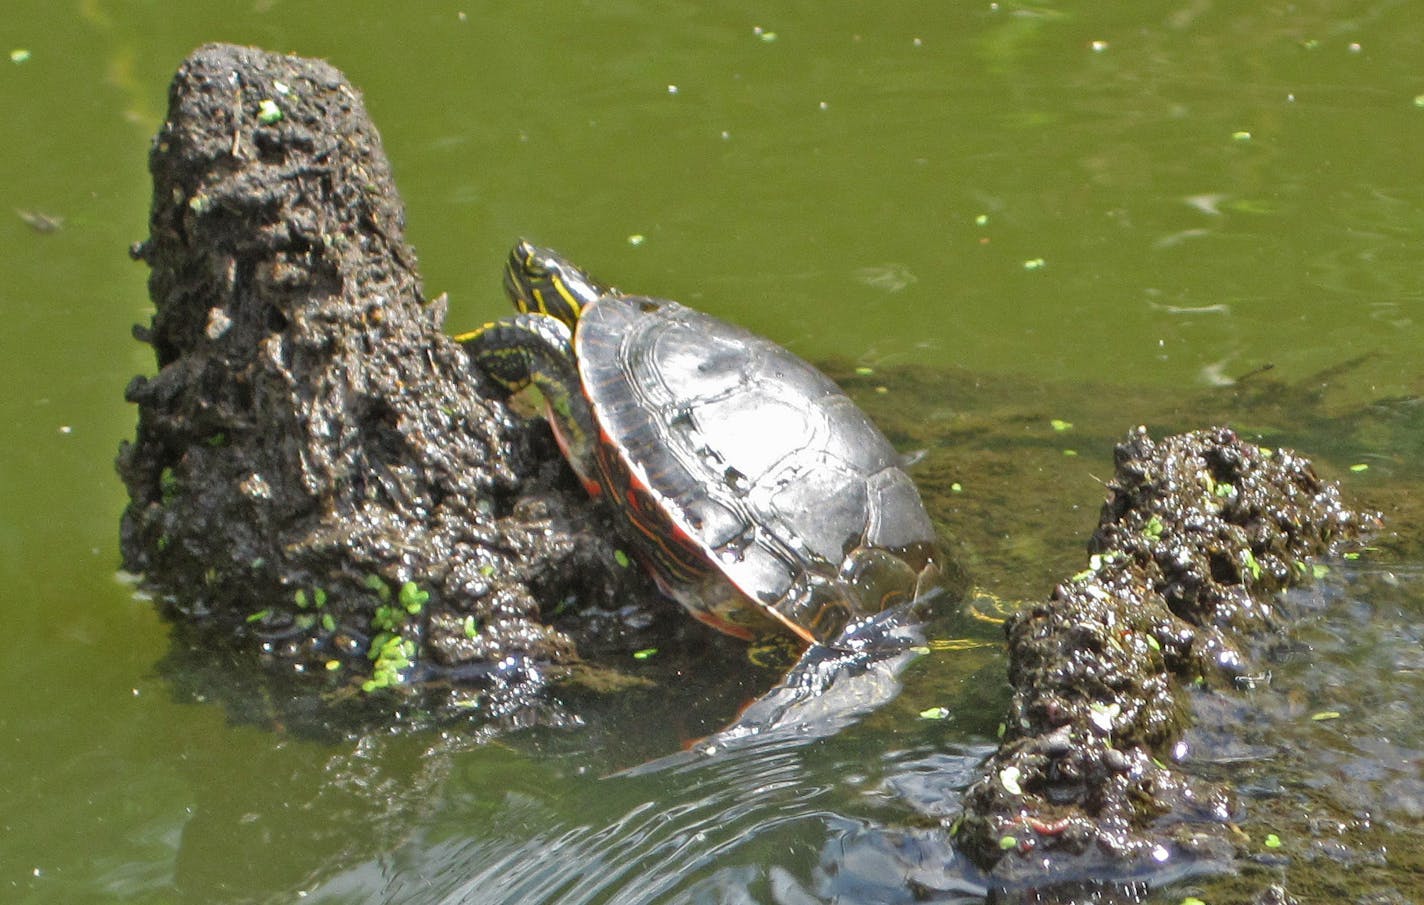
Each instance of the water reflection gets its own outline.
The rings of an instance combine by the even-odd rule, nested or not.
[[[558,903],[914,901],[914,885],[906,880],[915,871],[933,871],[936,889],[958,889],[971,899],[983,898],[983,886],[947,846],[944,833],[884,828],[851,812],[864,809],[836,778],[855,769],[847,753],[774,742],[744,746],[723,757],[698,760],[671,771],[618,776],[575,787],[556,799],[522,790],[446,795],[435,815],[400,848],[329,878],[305,897],[313,902],[506,903]],[[967,778],[987,751],[983,748],[934,757],[952,775]],[[901,788],[916,781],[892,771],[885,781]],[[904,765],[909,774],[922,773],[924,762],[913,757]],[[939,791],[957,796],[963,785]]]

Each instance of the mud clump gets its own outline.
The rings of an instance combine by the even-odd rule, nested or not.
[[[550,461],[545,438],[520,427],[442,331],[446,303],[425,298],[404,232],[404,215],[378,135],[355,88],[324,62],[209,44],[184,61],[170,88],[169,111],[149,156],[154,185],[149,238],[132,249],[151,269],[152,324],[134,332],[156,352],[157,375],[135,378],[125,393],[139,413],[135,439],[122,447],[116,465],[131,497],[120,527],[124,568],[140,574],[171,616],[260,650],[274,663],[318,677],[328,689],[361,695],[442,675],[481,679],[484,687],[536,689],[575,657],[571,639],[541,620],[537,601],[577,595],[597,603],[619,597],[607,529],[561,472],[534,464]],[[471,706],[468,690],[452,703]]]
[[[1378,525],[1378,517],[1346,508],[1335,486],[1318,478],[1307,461],[1286,450],[1257,447],[1224,428],[1198,431],[1155,442],[1139,427],[1115,449],[1116,471],[1090,549],[1090,568],[1056,587],[1049,601],[1020,610],[1007,624],[1013,692],[1002,745],[987,765],[986,775],[969,790],[956,841],[1004,889],[1038,888],[1101,878],[1160,877],[1230,861],[1233,843],[1227,826],[1239,810],[1230,789],[1183,774],[1173,763],[1188,711],[1186,689],[1191,685],[1228,686],[1251,668],[1250,642],[1283,626],[1271,596],[1313,576],[1312,558],[1338,552]]]

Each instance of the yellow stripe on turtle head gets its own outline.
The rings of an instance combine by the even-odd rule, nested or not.
[[[546,312],[572,325],[582,313],[583,305],[570,289],[562,275],[557,272],[550,272],[551,284],[556,291],[563,304],[563,310],[559,312],[550,311]]]
[[[516,308],[522,312],[542,314],[557,319],[572,328],[588,305],[612,290],[596,282],[583,271],[552,250],[536,246],[521,240],[507,259],[504,282],[506,290]]]

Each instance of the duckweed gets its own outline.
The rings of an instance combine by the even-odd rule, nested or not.
[[[1165,527],[1163,522],[1155,513],[1149,520],[1142,530],[1143,536],[1151,540],[1155,540],[1161,537]]]
[[[414,581],[407,581],[401,586],[399,598],[400,604],[409,614],[414,615],[420,613],[424,605],[430,599],[430,593],[421,589]]]
[[[362,684],[362,690],[368,693],[400,684],[405,680],[402,673],[412,665],[412,658],[416,651],[415,643],[396,634],[383,634],[374,639],[368,656],[374,661],[373,676]]]
[[[384,632],[395,632],[404,624],[405,614],[400,608],[389,605],[381,605],[376,608],[372,616],[371,623],[373,627]]]
[[[381,601],[390,601],[391,593],[389,586],[379,575],[371,574],[366,577],[364,584],[367,588],[375,592]]]

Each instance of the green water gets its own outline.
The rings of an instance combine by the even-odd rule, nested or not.
[[[136,419],[121,390],[154,362],[128,330],[149,317],[144,271],[124,251],[147,232],[146,154],[174,67],[196,44],[221,39],[329,58],[362,89],[393,161],[429,293],[450,293],[452,330],[503,314],[498,268],[517,235],[559,247],[603,278],[631,290],[676,297],[767,334],[809,358],[873,367],[890,392],[859,391],[871,414],[921,423],[892,433],[929,450],[921,481],[966,480],[967,494],[935,512],[956,528],[984,584],[1039,595],[1076,563],[1110,467],[1109,442],[1137,421],[1187,428],[1221,416],[1278,431],[1363,495],[1420,497],[1417,434],[1359,404],[1419,393],[1424,148],[1424,10],[1405,2],[864,3],[835,14],[809,4],[475,4],[134,2],[7,0],[0,51],[29,51],[19,63],[0,57],[0,101],[9,135],[0,148],[0,379],[0,569],[7,654],[0,663],[0,900],[15,902],[137,902],[306,901],[900,901],[910,874],[886,836],[937,776],[965,773],[990,739],[1002,667],[991,652],[937,660],[912,675],[903,706],[821,746],[652,778],[600,780],[607,771],[668,752],[674,713],[486,746],[453,736],[330,746],[241,722],[160,675],[168,630],[115,572],[122,493],[110,461]],[[1367,681],[1398,729],[1388,756],[1349,742],[1372,732],[1369,719],[1335,730],[1364,765],[1403,762],[1380,778],[1418,799],[1419,712],[1398,682],[1421,671],[1404,646],[1392,667],[1351,648],[1340,655],[1345,684]],[[1265,365],[1287,386],[1277,414],[1211,388]],[[1321,388],[1337,411],[1366,411],[1347,434],[1293,414]],[[954,399],[897,376],[900,365],[958,366]],[[1053,416],[1076,421],[1075,458],[1046,426]],[[962,710],[932,727],[912,718],[930,702]],[[63,218],[59,231],[37,232],[17,210]],[[975,497],[973,489],[1015,475],[1017,491]],[[1418,613],[1417,582],[1393,613]],[[1367,460],[1377,478],[1345,470]]]

